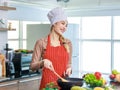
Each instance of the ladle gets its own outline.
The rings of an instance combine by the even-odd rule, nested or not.
[[[60,78],[63,82],[67,82],[69,81],[63,78],[57,73],[56,72],[55,70],[53,71],[56,76]]]

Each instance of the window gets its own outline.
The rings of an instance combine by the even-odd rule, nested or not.
[[[27,49],[26,45],[27,47],[26,39],[27,41],[27,24],[38,24],[39,23],[40,25],[40,22],[29,21],[25,21],[13,20],[9,20],[7,21],[12,23],[12,28],[15,28],[17,30],[15,31],[8,31],[8,41],[9,47],[15,49],[13,50],[18,49]]]
[[[114,61],[113,62],[113,68],[118,70],[119,71],[120,71],[120,67],[119,63],[120,59],[120,54],[119,56],[120,52],[120,16],[114,16],[113,23],[114,21],[113,26],[114,27],[113,30],[114,30],[113,35],[113,49],[114,47],[113,52],[114,52],[113,55],[114,53],[113,57]]]
[[[20,48],[19,47],[19,35],[20,37],[19,28],[19,21],[17,20],[9,20],[7,21],[12,23],[12,26],[10,27],[17,29],[14,31],[8,31],[8,40],[9,48],[16,49]]]
[[[81,60],[81,62],[83,66],[81,67],[84,72],[92,72],[99,71],[103,73],[110,73],[111,71],[111,41],[111,17],[109,16],[97,16],[93,17],[82,17],[82,21],[81,19],[82,24],[81,29],[82,27],[81,31],[81,35],[82,35],[80,39],[81,47],[80,53],[81,51],[80,57],[82,57]]]
[[[111,37],[111,17],[106,16],[102,16],[102,17],[97,16],[95,17],[82,17],[82,39],[110,39]]]
[[[114,34],[113,32],[114,39],[116,39],[120,40],[120,16],[115,16],[113,20],[113,23],[114,27],[113,25],[114,29]]]
[[[102,41],[98,42],[100,41],[83,41],[82,48],[82,57],[83,71],[90,72],[101,71],[99,72],[106,73],[110,73],[111,71],[110,72],[111,68],[110,70],[111,66],[111,56],[110,58],[111,54],[111,46],[110,42],[106,42]]]

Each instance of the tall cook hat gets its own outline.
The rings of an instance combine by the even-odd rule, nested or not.
[[[67,15],[66,17],[64,10],[60,7],[56,7],[58,8],[55,8],[50,11],[49,11],[47,15],[49,20],[51,24],[52,25],[56,23],[56,22],[63,21],[67,20]]]

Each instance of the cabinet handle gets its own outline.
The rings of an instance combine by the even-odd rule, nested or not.
[[[28,79],[19,81],[20,83],[25,82],[36,80],[39,80],[39,78],[31,78],[33,79]]]

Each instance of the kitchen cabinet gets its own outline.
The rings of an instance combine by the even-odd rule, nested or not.
[[[29,90],[39,90],[39,86],[40,78],[38,77],[32,77],[34,78],[29,78],[20,80],[19,83],[19,90],[26,90],[24,89]]]
[[[13,80],[15,81],[11,81],[0,83],[0,90],[19,90],[18,87],[18,80]]]
[[[37,76],[28,77],[24,78],[20,78],[16,80],[12,80],[1,82],[0,83],[0,90],[39,90],[40,80],[40,76],[39,75]]]

